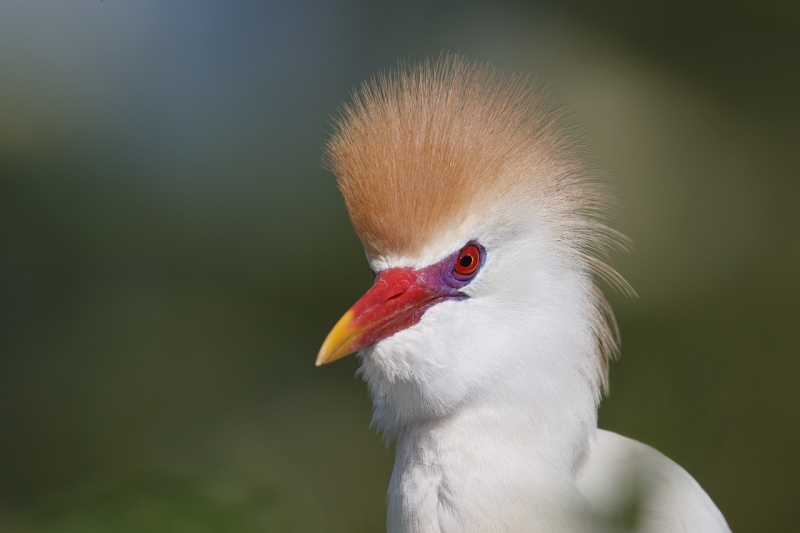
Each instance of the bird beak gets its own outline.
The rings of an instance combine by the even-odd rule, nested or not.
[[[409,268],[392,268],[380,272],[377,276],[373,287],[346,312],[331,330],[320,349],[316,362],[317,366],[329,363],[373,344],[399,331],[417,323],[428,308],[444,298],[452,297],[453,289],[431,281],[428,269],[416,270]]]

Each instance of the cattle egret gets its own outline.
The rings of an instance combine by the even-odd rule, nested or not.
[[[625,239],[601,221],[612,199],[587,169],[580,144],[547,102],[528,82],[451,55],[418,65],[404,65],[363,85],[340,115],[326,149],[328,165],[336,177],[354,227],[364,246],[375,280],[373,287],[345,313],[324,341],[316,361],[319,366],[358,351],[363,376],[374,404],[374,424],[396,443],[396,460],[388,491],[388,533],[587,532],[728,532],[726,521],[699,484],[678,465],[645,444],[597,428],[597,407],[607,384],[608,362],[617,352],[618,334],[610,307],[593,279],[595,275],[626,291],[627,283],[601,259],[609,249],[625,245]]]

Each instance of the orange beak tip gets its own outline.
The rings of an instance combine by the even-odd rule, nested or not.
[[[353,326],[354,314],[352,311],[348,311],[340,319],[329,333],[321,347],[316,360],[316,366],[321,366],[325,364],[336,360],[350,353],[347,346],[350,344],[351,338],[357,331]]]

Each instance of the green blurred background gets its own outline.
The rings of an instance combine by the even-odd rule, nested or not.
[[[366,0],[245,2],[18,1],[0,2],[0,530],[14,532],[176,531],[383,532],[384,500],[394,455],[369,426],[370,406],[353,357],[319,369],[312,364],[321,341],[340,314],[370,285],[372,279],[332,178],[318,163],[331,116],[360,82],[402,58],[417,60],[449,50],[538,78],[584,128],[601,171],[614,184],[625,207],[614,226],[635,240],[633,254],[614,256],[615,267],[637,288],[638,300],[610,294],[623,334],[622,360],[612,365],[611,396],[600,409],[600,425],[651,444],[679,462],[707,489],[737,533],[796,531],[800,520],[800,303],[800,5],[790,0],[550,2],[371,2]]]

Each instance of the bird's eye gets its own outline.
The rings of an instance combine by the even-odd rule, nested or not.
[[[471,243],[464,247],[460,253],[454,267],[454,273],[457,278],[465,281],[472,278],[477,272],[481,264],[481,249],[475,244]]]

